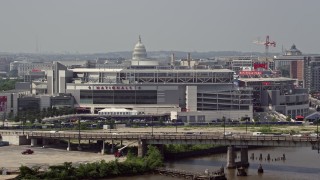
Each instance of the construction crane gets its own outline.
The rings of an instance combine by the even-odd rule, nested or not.
[[[253,43],[261,45],[264,45],[265,46],[265,50],[266,58],[268,57],[269,46],[274,47],[276,47],[276,42],[274,41],[270,41],[269,39],[269,35],[267,35],[266,38],[265,42],[259,40],[253,41]]]

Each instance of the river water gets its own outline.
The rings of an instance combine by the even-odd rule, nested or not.
[[[303,147],[292,148],[264,148],[249,150],[249,161],[250,165],[247,171],[249,176],[243,177],[236,176],[236,169],[225,169],[226,176],[228,180],[254,180],[258,179],[269,180],[320,180],[320,154],[315,150],[311,150],[311,147]],[[222,165],[226,166],[226,153],[224,154],[218,154],[184,159],[171,162],[166,162],[165,164],[167,168],[171,168],[190,171],[191,172],[204,172],[206,168],[210,171],[218,170]],[[143,175],[141,176],[136,176],[130,177],[130,180],[173,180],[178,178],[159,175]],[[257,172],[258,166],[261,164],[264,170],[264,173],[260,175]],[[275,158],[283,157],[281,156],[285,153],[286,160],[275,161]],[[261,152],[263,156],[262,162],[256,159],[259,156]],[[272,160],[269,161],[265,160],[265,159],[269,153]],[[124,180],[129,178],[127,177],[114,178],[117,180]],[[236,161],[240,161],[240,152],[237,152],[237,157]],[[255,154],[255,160],[250,159],[251,153]]]

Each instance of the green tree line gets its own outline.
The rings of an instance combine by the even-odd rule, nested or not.
[[[39,171],[39,167],[30,168],[26,166],[21,166],[19,176],[15,179],[40,179],[61,180],[84,179],[89,179],[110,178],[118,176],[127,176],[141,174],[152,171],[159,167],[163,166],[163,158],[160,152],[156,147],[149,145],[148,150],[146,156],[141,158],[136,156],[129,152],[125,161],[120,163],[117,159],[113,161],[107,162],[103,160],[99,162],[89,163],[85,164],[81,164],[77,167],[73,166],[71,162],[66,162],[62,165],[50,166],[47,171],[43,172]]]
[[[193,145],[177,144],[168,144],[170,145],[165,145],[164,148],[164,152],[167,153],[173,153],[188,152],[200,150],[214,148],[212,147],[217,147],[214,145],[212,145],[208,144],[210,145],[203,144],[205,145],[198,144],[200,145]]]
[[[31,122],[29,123],[34,123],[36,119],[41,123],[41,120],[46,117],[62,116],[63,115],[74,114],[76,109],[67,107],[60,108],[52,107],[54,108],[49,107],[47,108],[43,108],[41,111],[33,109],[26,110],[22,110],[18,112],[18,113],[14,118],[13,113],[9,113],[8,117],[9,119],[13,119],[15,122],[19,122],[21,119],[24,120],[28,120]]]

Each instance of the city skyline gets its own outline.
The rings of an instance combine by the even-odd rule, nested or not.
[[[255,1],[251,0],[235,1],[184,1],[180,0],[174,1],[169,0],[150,2],[146,0],[130,1],[46,1],[35,0],[31,1],[2,1],[0,8],[0,22],[2,26],[0,30],[0,52],[23,52],[32,53],[36,52],[49,53],[59,53],[63,52],[78,53],[100,53],[122,51],[131,51],[138,40],[139,34],[148,51],[195,51],[199,52],[220,51],[265,52],[264,45],[257,45],[251,42],[258,39],[264,42],[266,34],[270,36],[270,40],[278,42],[276,47],[269,48],[269,52],[281,52],[282,48],[289,49],[293,43],[304,53],[320,53],[318,42],[320,38],[317,33],[320,29],[320,24],[317,18],[320,14],[317,8],[320,2],[312,0],[307,3],[298,0],[270,1]]]

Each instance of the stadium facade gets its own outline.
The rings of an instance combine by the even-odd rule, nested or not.
[[[238,120],[246,116],[252,118],[252,88],[239,88],[234,83],[234,71],[226,69],[198,69],[187,66],[157,65],[160,64],[153,59],[147,59],[145,48],[140,39],[134,49],[132,61],[128,59],[129,65],[121,68],[118,66],[101,69],[85,68],[68,69],[57,62],[55,68],[48,72],[47,78],[48,82],[48,93],[53,95],[59,93],[71,93],[75,99],[75,106],[90,110],[91,113],[96,113],[107,108],[124,108],[136,110],[146,115],[151,115],[176,114],[176,118],[187,123],[193,123],[210,122],[224,117],[231,120]]]

